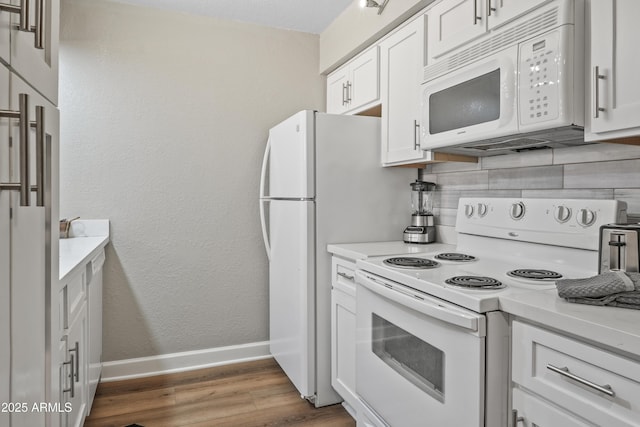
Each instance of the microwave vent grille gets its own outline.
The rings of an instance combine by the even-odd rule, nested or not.
[[[488,151],[499,150],[520,150],[528,148],[537,147],[541,145],[545,145],[549,143],[549,141],[543,139],[525,138],[519,138],[500,142],[485,141],[481,144],[469,145],[465,145],[465,148]]]
[[[433,65],[424,68],[423,82],[427,82],[445,73],[452,71],[486,56],[493,54],[502,49],[513,45],[529,37],[540,33],[543,31],[557,26],[559,13],[558,6],[547,10],[535,16],[528,20],[524,20],[518,24],[502,30],[490,37],[484,39],[461,51],[439,61]]]
[[[584,140],[584,135],[583,128],[578,126],[567,126],[564,127],[529,133],[525,135],[517,136],[509,136],[493,138],[461,145],[462,146],[454,147],[456,153],[483,156],[487,155],[504,154],[511,152],[519,152],[550,148],[558,148],[578,146],[588,144]],[[435,151],[447,151],[435,149]]]

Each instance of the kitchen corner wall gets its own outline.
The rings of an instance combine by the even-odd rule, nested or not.
[[[61,150],[61,214],[66,217],[107,218],[111,221],[111,243],[107,248],[104,290],[104,360],[109,361],[256,342],[268,340],[268,266],[261,237],[257,199],[261,160],[269,128],[298,110],[324,108],[324,79],[319,74],[319,36],[100,0],[62,0],[60,62]]]
[[[456,219],[458,199],[462,197],[557,198],[561,199],[574,198],[615,199],[627,202],[630,220],[640,221],[640,146],[600,143],[578,147],[543,150],[517,154],[482,158],[476,163],[443,163],[430,165],[419,174],[422,179],[437,183],[434,208],[440,234],[438,240],[451,241]]]

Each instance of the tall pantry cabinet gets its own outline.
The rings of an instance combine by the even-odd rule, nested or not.
[[[0,342],[0,401],[3,405],[0,412],[0,426],[20,427],[59,426],[60,415],[56,406],[62,386],[58,374],[53,367],[60,363],[52,339],[52,290],[57,287],[59,258],[58,243],[58,222],[59,112],[57,107],[59,16],[59,0],[13,0],[0,2]]]

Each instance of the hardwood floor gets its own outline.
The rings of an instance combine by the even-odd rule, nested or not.
[[[90,415],[85,422],[85,427],[120,427],[136,424],[146,427],[256,426],[311,426],[352,427],[356,424],[340,404],[317,409],[300,397],[296,389],[273,359],[262,360],[194,371],[125,381],[103,383],[99,385]]]

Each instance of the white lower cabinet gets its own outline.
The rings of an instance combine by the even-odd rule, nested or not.
[[[90,413],[92,404],[101,375],[102,367],[102,299],[103,286],[102,267],[105,260],[105,255],[104,251],[100,251],[91,261],[86,267],[87,283],[87,336],[88,340],[87,345],[87,360],[88,400],[87,413]]]
[[[587,422],[576,416],[556,407],[540,398],[519,389],[513,389],[513,415],[512,427],[536,426],[541,427],[592,427],[595,425]]]
[[[58,392],[60,404],[63,411],[59,419],[59,427],[81,427],[90,410],[102,369],[101,357],[102,339],[102,267],[104,260],[104,250],[100,250],[92,259],[79,265],[66,277],[61,281],[57,299],[56,325],[53,331],[58,347],[57,357],[58,363],[53,372],[58,372]],[[54,420],[53,427],[57,425]]]
[[[640,362],[622,356],[549,330],[517,321],[512,322],[512,365],[514,426],[560,427],[577,426],[636,427],[640,425]]]
[[[67,360],[71,362],[68,371],[69,374],[67,380],[71,389],[70,393],[71,411],[69,415],[67,426],[74,427],[81,427],[87,414],[88,387],[87,364],[87,302],[83,301],[81,306],[78,311],[77,315],[70,325],[66,339]]]
[[[346,408],[353,417],[361,404],[355,393],[356,335],[355,290],[355,262],[334,256],[332,260],[331,323],[331,380],[333,388],[337,391],[344,400]]]

